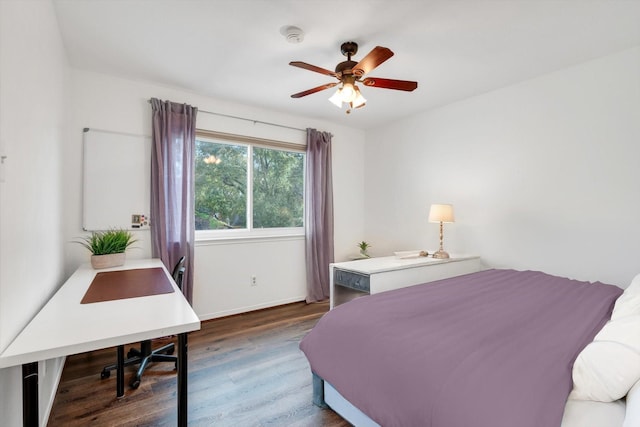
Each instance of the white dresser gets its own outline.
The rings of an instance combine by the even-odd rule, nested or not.
[[[479,271],[482,269],[479,256],[469,255],[451,255],[450,259],[436,259],[428,257],[420,257],[403,259],[395,256],[371,258],[330,264],[330,308],[363,295],[372,294],[447,278]]]

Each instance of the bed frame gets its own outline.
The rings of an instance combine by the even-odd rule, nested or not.
[[[316,374],[312,372],[313,384],[313,403],[318,406],[324,408],[329,408],[353,425],[359,427],[380,427],[379,425],[347,400],[330,384]]]

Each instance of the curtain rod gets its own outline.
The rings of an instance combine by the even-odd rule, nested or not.
[[[247,121],[252,122],[255,124],[259,123],[260,124],[268,125],[283,128],[304,132],[306,132],[306,129],[303,129],[274,123],[257,120],[231,115],[224,114],[200,109],[198,107],[198,112],[230,118]],[[151,104],[151,99],[147,101]]]

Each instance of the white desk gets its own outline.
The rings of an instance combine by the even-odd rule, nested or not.
[[[159,259],[127,261],[124,266],[96,271],[88,264],[81,266],[64,284],[0,356],[0,368],[23,365],[23,388],[31,387],[35,375],[35,395],[37,399],[37,361],[45,360],[119,345],[118,358],[123,358],[122,345],[169,335],[178,335],[178,424],[186,427],[187,332],[200,329],[200,320],[173,281],[174,292],[170,293],[87,304],[79,304],[97,272],[131,269],[162,267],[166,274],[170,276]],[[23,406],[35,403],[35,418],[33,405],[29,411],[23,408],[24,425],[38,425],[38,412],[37,401],[33,403],[33,389],[28,393],[23,390]]]
[[[478,271],[482,269],[479,256],[471,255],[458,255],[452,254],[450,259],[437,259],[429,257],[418,257],[402,259],[394,256],[371,258],[330,264],[330,309],[340,304],[362,295],[373,294],[403,287],[415,285]]]

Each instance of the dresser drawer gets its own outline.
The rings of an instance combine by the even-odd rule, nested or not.
[[[334,284],[365,292],[370,292],[370,279],[369,275],[360,274],[348,271],[344,271],[339,269],[334,269]]]

